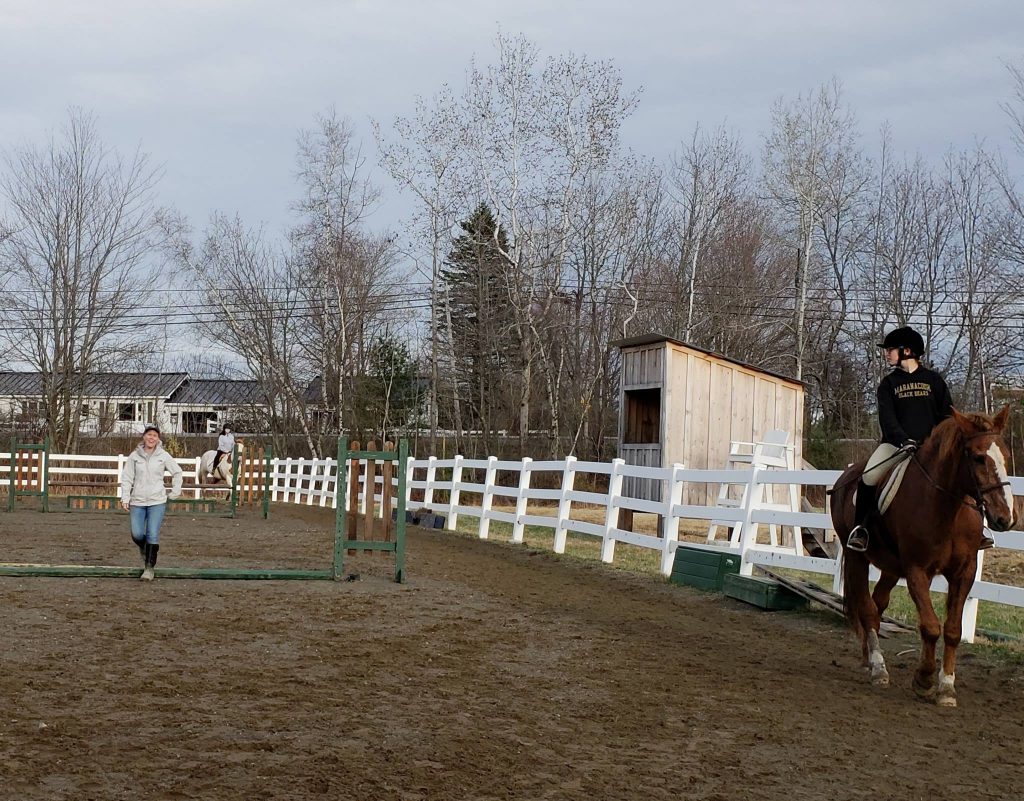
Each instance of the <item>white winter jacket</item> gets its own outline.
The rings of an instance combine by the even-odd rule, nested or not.
[[[173,458],[158,443],[152,453],[147,454],[141,443],[127,459],[121,475],[122,495],[122,502],[138,506],[150,506],[164,503],[170,498],[177,498],[181,493],[183,475],[182,469]],[[164,471],[171,473],[172,485],[169,494],[164,484]]]

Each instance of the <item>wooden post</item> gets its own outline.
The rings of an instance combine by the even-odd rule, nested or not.
[[[361,467],[359,458],[349,459],[346,452],[346,464],[348,471],[348,488],[346,510],[346,519],[352,528],[351,535],[347,539],[358,539],[358,514],[360,509],[359,494],[359,483]],[[359,441],[353,441],[349,450],[354,451],[361,450]],[[353,555],[357,552],[353,549],[349,549],[348,554]]]
[[[392,483],[395,465],[393,461],[385,459],[382,466],[382,479],[381,508],[383,520],[383,541],[392,541],[393,526],[391,511],[391,502],[394,495],[394,490]],[[385,443],[383,450],[389,453],[393,453],[395,449],[394,443],[389,441]],[[386,557],[386,552],[382,550],[380,554]]]

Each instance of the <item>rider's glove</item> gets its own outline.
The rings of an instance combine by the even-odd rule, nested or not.
[[[901,446],[901,450],[911,453],[915,452],[918,448],[918,444],[916,440],[909,438],[903,441]]]

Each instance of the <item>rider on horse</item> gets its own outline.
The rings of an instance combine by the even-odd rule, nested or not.
[[[231,427],[225,424],[218,438],[218,445],[216,455],[214,459],[212,471],[214,475],[217,475],[217,468],[219,463],[224,457],[232,454],[235,442]]]
[[[877,486],[881,479],[900,463],[912,457],[914,452],[940,421],[952,414],[952,404],[949,390],[943,378],[936,372],[921,365],[919,360],[925,349],[923,337],[911,327],[901,327],[890,332],[878,346],[883,348],[887,362],[893,369],[880,383],[877,393],[879,423],[882,431],[882,441],[869,459],[858,483],[855,507],[855,526],[848,535],[847,546],[850,550],[863,551],[867,548],[869,536],[869,517],[876,504]],[[993,541],[985,535],[980,548],[992,547]]]

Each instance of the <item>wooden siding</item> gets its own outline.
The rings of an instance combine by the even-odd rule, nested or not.
[[[796,382],[668,341],[624,349],[622,353],[622,386],[620,390],[620,409],[626,411],[625,392],[630,389],[662,387],[660,448],[624,443],[624,421],[620,418],[620,455],[628,464],[666,466],[679,462],[690,468],[720,469],[727,466],[732,441],[750,442],[760,440],[770,430],[783,429],[789,432],[798,466],[802,457],[803,416],[803,386]],[[660,488],[651,481],[628,480],[623,484],[626,495],[660,500]],[[717,487],[692,486],[687,488],[684,501],[697,504],[709,502],[717,493]]]
[[[641,466],[662,467],[662,446],[657,444],[628,444],[620,447],[620,456],[627,464]],[[623,476],[623,495],[627,497],[640,498],[658,501],[662,500],[662,482],[657,480]]]
[[[621,364],[622,386],[623,390],[651,387],[661,387],[664,382],[664,370],[665,348],[660,345],[623,352]]]

